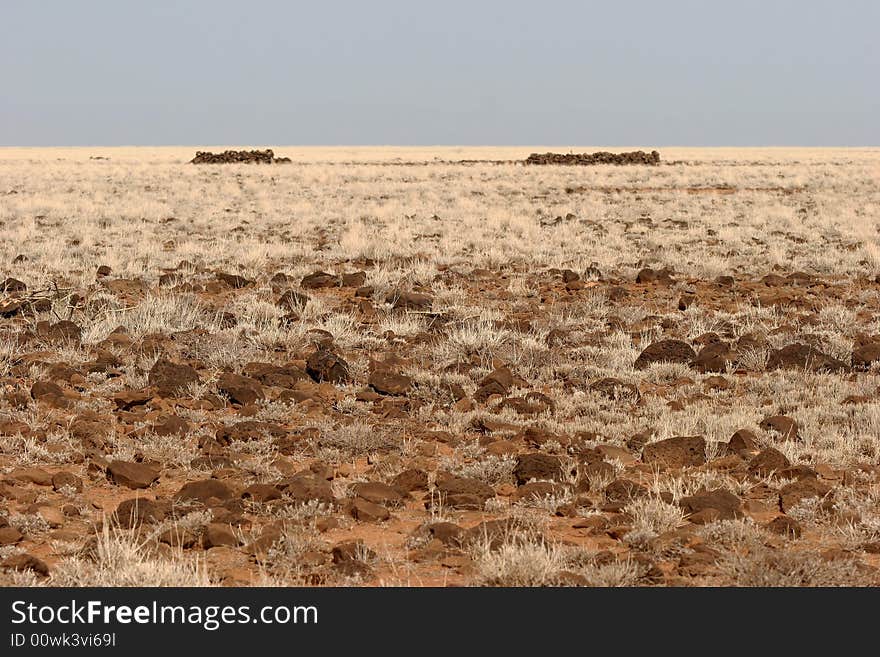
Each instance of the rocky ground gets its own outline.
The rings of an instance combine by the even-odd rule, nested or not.
[[[5,230],[0,305],[0,580],[4,585],[357,585],[744,586],[875,585],[880,579],[880,341],[877,160],[842,152],[768,160],[675,158],[676,163],[620,168],[411,163],[294,162],[279,169],[229,165],[191,169],[180,159],[115,162],[68,155],[66,162],[9,156],[0,165],[0,217]]]

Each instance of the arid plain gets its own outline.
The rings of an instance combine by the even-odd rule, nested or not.
[[[592,152],[599,148],[273,148],[288,164],[188,164],[198,148],[0,148],[0,585],[754,586],[877,585],[880,576],[880,149],[661,149],[659,166],[527,166],[517,162],[534,152]]]

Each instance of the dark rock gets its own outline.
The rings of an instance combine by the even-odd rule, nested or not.
[[[727,343],[721,342],[717,342],[707,345],[701,349],[692,363],[692,367],[698,371],[703,373],[710,372],[722,372],[726,371],[728,364],[736,365],[738,361],[738,353],[730,347]]]
[[[866,371],[876,362],[880,361],[880,342],[870,342],[854,349],[852,353],[852,367],[860,371]]]
[[[373,389],[382,394],[395,395],[406,395],[411,389],[413,384],[412,379],[404,375],[385,369],[380,369],[375,371],[370,375],[368,383]]]
[[[816,372],[845,372],[850,369],[847,364],[819,351],[812,346],[799,343],[795,343],[774,351],[770,354],[767,364],[767,369],[795,369]]]
[[[144,498],[133,498],[124,501],[119,504],[115,512],[115,519],[122,528],[130,529],[141,524],[157,524],[163,521],[166,516],[165,506],[152,500]]]
[[[282,308],[293,311],[298,311],[304,308],[310,299],[307,295],[292,290],[288,290],[280,296],[276,302],[276,305]]]
[[[559,457],[547,454],[533,453],[519,456],[513,473],[516,478],[518,485],[522,485],[534,479],[543,480],[560,481],[564,475],[562,463]]]
[[[759,427],[767,431],[774,431],[780,434],[783,441],[795,441],[799,439],[798,429],[799,431],[798,423],[793,418],[782,415],[770,416],[766,417],[760,422]]]
[[[780,507],[783,513],[787,513],[802,500],[814,497],[824,497],[831,492],[831,488],[827,485],[811,477],[806,477],[795,481],[781,488],[779,492]]]
[[[159,395],[163,397],[175,397],[185,395],[192,384],[198,384],[201,380],[196,370],[188,365],[175,363],[160,357],[151,369],[148,376],[148,383],[154,387]]]
[[[262,386],[259,382],[248,377],[232,373],[226,372],[220,376],[217,385],[218,390],[229,398],[232,403],[242,405],[247,405],[255,403],[265,397]]]
[[[790,467],[791,463],[787,457],[779,451],[773,448],[768,447],[760,451],[749,463],[749,471],[753,474],[763,477],[768,475],[774,472],[778,472],[786,468]]]
[[[708,515],[699,516],[700,512],[710,509],[716,513],[711,514],[721,520],[738,518],[742,515],[742,504],[738,497],[729,491],[720,488],[712,491],[702,490],[691,496],[681,498],[678,505],[690,516],[690,520],[697,523]]]
[[[181,488],[175,496],[175,499],[182,502],[195,501],[205,503],[213,499],[220,501],[228,500],[236,496],[234,490],[222,481],[215,479],[206,479],[187,483]]]
[[[125,461],[113,460],[107,468],[107,475],[109,479],[118,485],[134,489],[149,488],[159,477],[159,473],[153,468],[147,465],[140,463]]]
[[[681,467],[703,465],[706,461],[705,450],[706,446],[705,439],[700,436],[679,436],[648,444],[644,447],[642,457],[645,463],[662,465],[668,467]]]
[[[793,518],[783,515],[779,515],[770,522],[765,525],[766,529],[773,533],[794,538],[799,538],[802,534],[802,528],[799,522]]]
[[[667,339],[651,344],[639,355],[634,364],[635,369],[643,369],[656,362],[669,362],[689,364],[696,356],[694,350],[685,342],[671,339]]]
[[[215,274],[217,279],[234,289],[240,289],[254,284],[254,281],[241,276],[219,272]]]
[[[318,349],[308,357],[306,370],[313,380],[317,382],[327,381],[333,383],[343,383],[350,380],[349,367],[347,362],[339,356],[326,349]]]
[[[337,276],[322,271],[318,271],[304,277],[301,282],[301,287],[304,289],[316,289],[323,288],[338,287],[340,281]]]
[[[638,401],[640,398],[640,393],[638,387],[632,383],[628,383],[616,378],[604,378],[595,382],[590,385],[590,390],[595,391],[613,400],[623,400]]]

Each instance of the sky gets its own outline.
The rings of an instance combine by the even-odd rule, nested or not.
[[[129,145],[415,145],[880,146],[880,3],[873,0],[602,1],[396,1],[151,0],[147,2],[45,0],[3,3],[0,32],[0,146]]]

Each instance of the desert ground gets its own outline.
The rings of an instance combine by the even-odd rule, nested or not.
[[[284,164],[189,164],[196,150],[207,148],[0,148],[0,584],[35,586],[870,586],[880,579],[880,149],[662,149],[660,166],[527,166],[517,162],[534,152],[593,152],[595,147],[425,148],[273,148]]]

